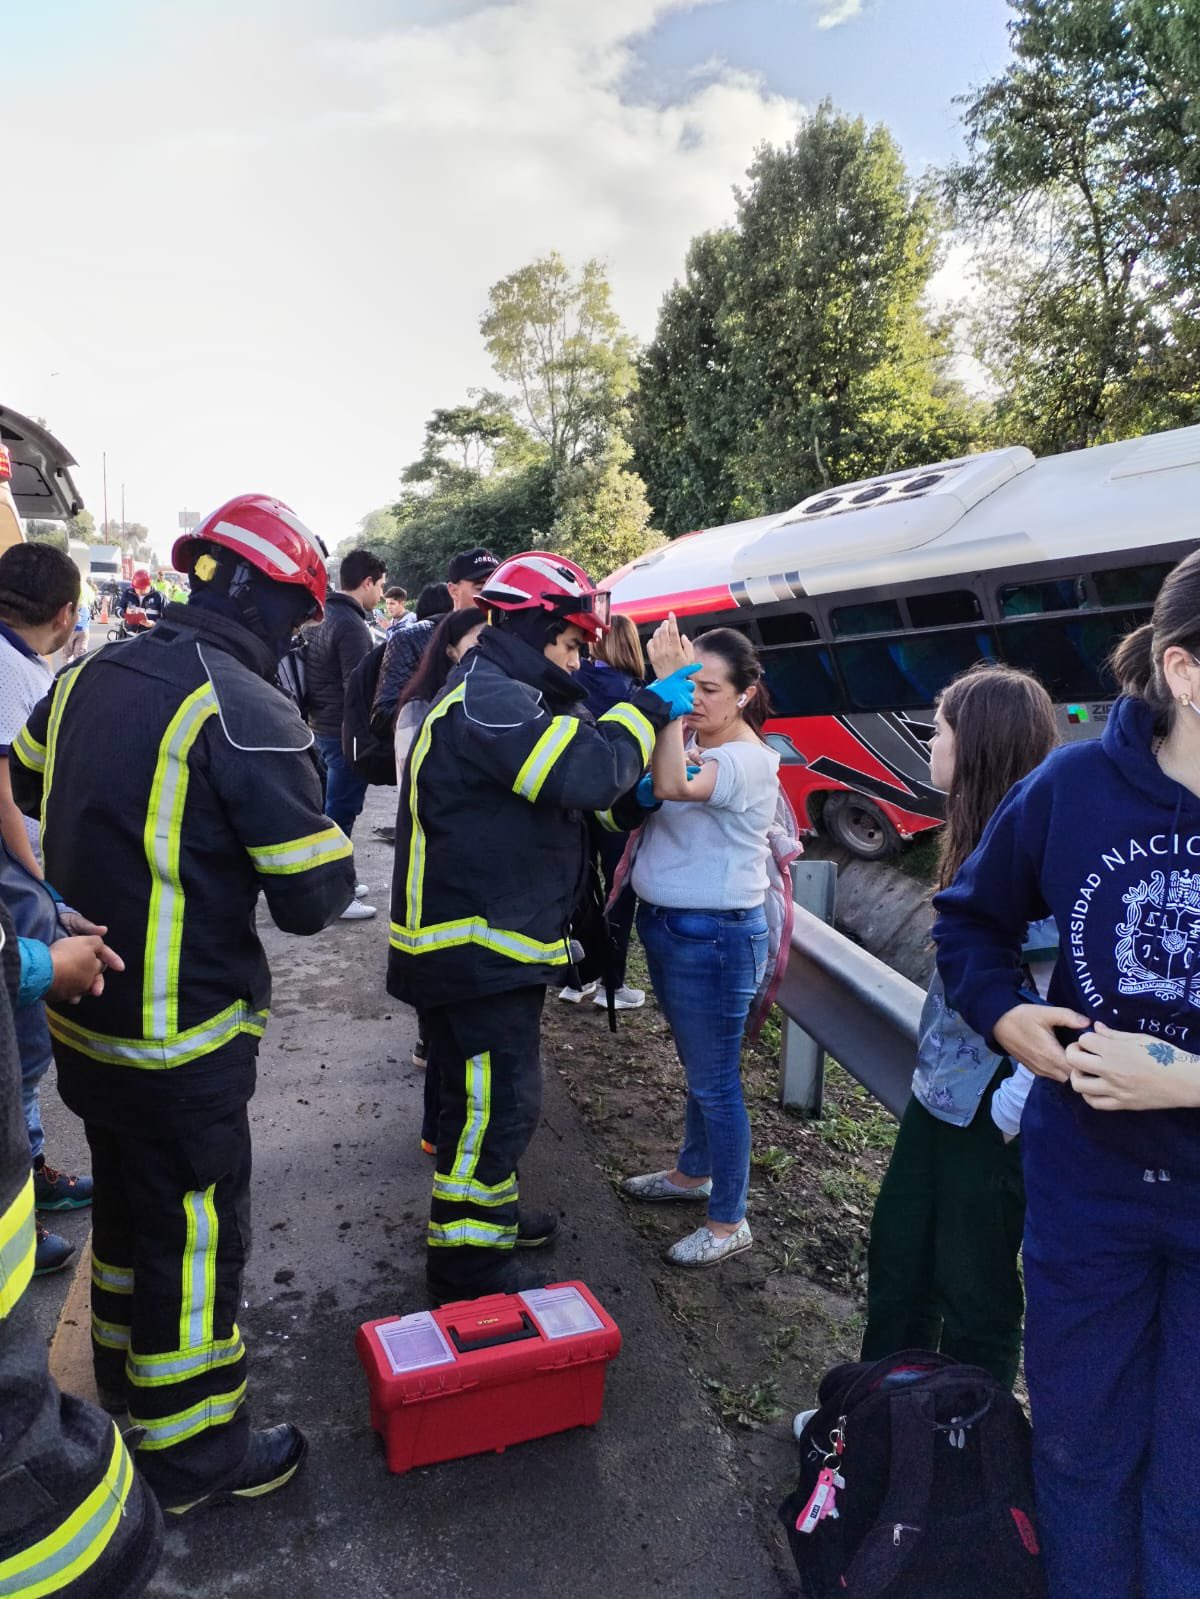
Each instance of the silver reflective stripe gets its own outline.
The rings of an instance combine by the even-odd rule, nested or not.
[[[134,1274],[132,1268],[121,1268],[110,1266],[99,1260],[93,1253],[91,1275],[92,1283],[99,1288],[118,1294],[132,1294],[134,1285]]]
[[[496,1206],[517,1202],[519,1195],[516,1174],[493,1188],[470,1180],[461,1180],[435,1173],[432,1196],[453,1203],[472,1203],[482,1206]]]
[[[91,1317],[91,1337],[94,1342],[106,1348],[125,1351],[129,1346],[130,1338],[130,1329],[128,1325],[117,1324],[103,1320],[93,1313]]]
[[[262,555],[282,573],[291,576],[299,572],[300,567],[294,559],[262,536],[234,523],[222,521],[216,525],[216,531],[224,532],[229,537]],[[298,521],[293,528],[312,542],[312,536]]]
[[[211,1343],[215,1293],[215,1263],[218,1227],[213,1200],[215,1184],[203,1191],[189,1191],[184,1197],[187,1233],[182,1269],[182,1294],[180,1318],[180,1346],[182,1350],[207,1348]]]
[[[468,1104],[467,1118],[458,1144],[454,1163],[450,1176],[451,1180],[467,1181],[473,1177],[479,1158],[480,1149],[490,1116],[491,1072],[490,1053],[486,1052],[469,1060],[466,1064],[466,1092]]]
[[[321,833],[281,845],[250,847],[248,851],[258,870],[269,873],[282,873],[349,856],[354,847],[339,827],[333,826]]]
[[[0,1320],[8,1316],[21,1297],[32,1278],[36,1251],[36,1236],[32,1174],[30,1172],[16,1195],[0,1216]]]
[[[138,1445],[139,1449],[154,1450],[168,1447],[212,1426],[226,1423],[236,1415],[244,1400],[246,1384],[243,1380],[235,1390],[203,1401],[175,1415],[157,1420],[144,1418],[130,1411],[131,1422],[145,1431]]]
[[[236,1326],[230,1339],[216,1342],[210,1348],[191,1353],[182,1352],[141,1356],[131,1349],[126,1364],[126,1374],[130,1381],[141,1387],[165,1386],[211,1370],[234,1364],[245,1355],[244,1345]]]
[[[468,1219],[448,1224],[430,1222],[428,1226],[427,1242],[430,1247],[456,1247],[464,1245],[475,1245],[480,1247],[507,1248],[513,1247],[517,1234],[517,1226],[500,1227],[474,1220]]]
[[[139,1066],[149,1069],[174,1067],[208,1053],[245,1031],[261,1036],[269,1017],[269,1012],[252,1010],[238,1002],[212,1020],[162,1041],[119,1038],[82,1028],[58,1011],[48,1008],[47,1019],[51,1034],[61,1042],[94,1059],[115,1064]]]

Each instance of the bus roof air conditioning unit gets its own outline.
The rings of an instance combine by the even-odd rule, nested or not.
[[[977,504],[1036,463],[1032,452],[1020,446],[888,474],[816,493],[774,519],[769,527],[739,550],[733,595],[740,606],[758,604],[827,590],[821,569],[839,569],[900,555],[942,537]]]

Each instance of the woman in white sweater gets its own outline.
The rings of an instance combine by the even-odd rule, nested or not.
[[[673,615],[650,642],[649,657],[660,678],[695,660],[695,710],[660,733],[643,794],[657,808],[644,824],[631,878],[639,903],[637,922],[657,1000],[672,1030],[687,1082],[685,1138],[673,1170],[626,1178],[623,1191],[644,1201],[707,1202],[707,1221],[668,1250],[666,1260],[679,1267],[710,1266],[752,1247],[745,1214],[750,1162],[750,1128],[741,1087],[740,1056],[747,1013],[767,967],[769,938],[763,904],[767,889],[768,830],[777,806],[779,758],[760,735],[769,708],[759,660],[748,640],[730,628],[711,630],[692,643],[680,637]]]

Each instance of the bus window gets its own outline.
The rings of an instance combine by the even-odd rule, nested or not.
[[[902,629],[904,624],[897,601],[885,600],[840,607],[833,610],[831,614],[833,632],[835,636],[879,633]]]
[[[1153,604],[1163,581],[1173,568],[1172,563],[1157,563],[1096,572],[1093,576],[1100,602],[1104,606],[1119,605]]]
[[[1117,690],[1106,664],[1109,654],[1120,638],[1147,619],[1144,611],[1094,613],[1081,617],[1008,623],[997,631],[1003,659],[1036,675],[1054,700],[1111,698]]]
[[[762,651],[761,660],[775,716],[833,715],[843,708],[829,648],[819,645]]]
[[[915,628],[945,627],[970,623],[980,619],[981,609],[977,596],[969,590],[955,590],[929,594],[909,595],[907,602],[911,625]]]
[[[815,619],[806,612],[798,611],[781,615],[766,613],[757,618],[759,632],[763,646],[791,645],[817,640],[818,631]]]
[[[1062,579],[1003,586],[999,591],[1000,614],[1005,617],[1079,609],[1086,603],[1082,579],[1070,577]]]
[[[964,628],[837,645],[838,660],[853,706],[865,710],[900,710],[928,707],[952,678],[982,659],[994,659],[995,649],[989,629]]]

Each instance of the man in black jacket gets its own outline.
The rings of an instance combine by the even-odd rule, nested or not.
[[[422,1005],[431,1069],[438,1073],[441,1105],[427,1247],[427,1281],[437,1302],[516,1289],[515,1245],[543,1240],[558,1222],[519,1217],[517,1167],[540,1117],[540,1021],[546,986],[572,963],[570,923],[587,871],[585,812],[605,812],[636,786],[649,760],[657,730],[691,706],[691,693],[670,678],[632,696],[592,723],[571,677],[584,646],[601,628],[608,596],[596,593],[586,573],[564,557],[535,551],[504,561],[484,585],[478,601],[495,620],[430,710],[409,759],[399,800],[387,989],[397,998]]]
[[[92,1354],[102,1397],[142,1429],[137,1463],[165,1508],[179,1514],[214,1496],[256,1497],[287,1482],[305,1457],[305,1437],[290,1423],[252,1432],[245,1404],[246,1354],[237,1321],[249,1226],[250,1138],[246,1108],[255,1086],[257,1043],[269,1019],[270,971],[254,923],[260,892],[280,929],[314,934],[336,918],[353,897],[351,842],[323,813],[312,735],[272,679],[297,626],[321,610],[327,581],[320,547],[286,505],[252,494],[230,501],[175,544],[173,564],[192,578],[188,605],[169,604],[155,630],[107,648],[63,671],[12,745],[14,796],[28,815],[41,809],[47,877],[80,910],[100,909],[126,970],[74,1006],[47,1005],[62,1099],[83,1120],[94,1164]]]
[[[349,838],[363,806],[368,785],[344,757],[342,737],[346,687],[355,668],[376,644],[367,620],[379,602],[386,582],[385,562],[368,550],[351,550],[341,561],[340,589],[328,595],[324,620],[309,635],[306,659],[309,718],[325,767],[325,812]],[[375,917],[375,908],[362,902],[367,886],[356,885],[357,898],[342,915],[344,920],[363,920]]]

